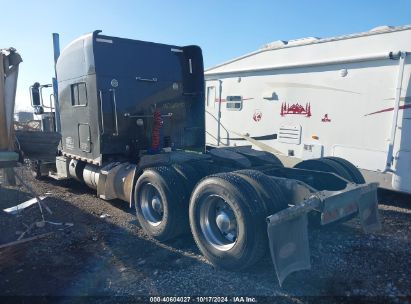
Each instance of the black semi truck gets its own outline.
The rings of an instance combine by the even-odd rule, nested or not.
[[[308,224],[323,225],[352,218],[357,215],[365,231],[370,232],[380,228],[377,201],[377,183],[366,184],[357,168],[347,161],[339,158],[327,158],[304,161],[294,168],[286,168],[275,155],[245,147],[205,147],[205,118],[203,62],[201,49],[195,45],[182,47],[120,38],[102,35],[99,30],[79,38],[68,45],[60,54],[56,51],[56,81],[52,82],[55,95],[55,132],[44,132],[43,145],[34,145],[31,141],[42,136],[21,132],[16,135],[25,156],[30,160],[37,175],[47,175],[58,180],[72,178],[85,183],[97,191],[97,195],[104,200],[121,199],[135,207],[138,220],[145,232],[162,242],[191,232],[200,250],[213,265],[232,270],[240,270],[251,266],[270,250],[280,284],[290,272],[310,268],[310,259],[308,239]],[[32,103],[38,113],[43,113],[42,86],[37,83],[31,87]],[[50,151],[57,156],[50,160]]]

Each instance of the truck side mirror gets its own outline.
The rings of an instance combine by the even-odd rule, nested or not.
[[[30,95],[31,103],[32,107],[39,106],[41,106],[42,105],[40,93],[40,84],[37,82],[30,87]]]

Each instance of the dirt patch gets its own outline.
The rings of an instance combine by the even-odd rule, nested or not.
[[[241,272],[230,272],[213,268],[201,255],[190,235],[162,244],[146,236],[137,223],[133,211],[126,203],[119,201],[106,202],[97,198],[94,191],[75,181],[34,180],[26,176],[39,195],[49,194],[45,201],[54,214],[45,214],[47,221],[73,223],[72,227],[62,227],[50,225],[32,230],[26,237],[48,232],[53,232],[48,237],[5,249],[0,249],[0,295],[210,295],[289,296],[383,296],[390,300],[397,300],[411,295],[411,262],[409,258],[410,247],[411,197],[383,192],[380,207],[383,225],[382,231],[369,235],[363,234],[356,219],[334,227],[310,231],[312,270],[293,273],[288,277],[282,289],[278,285],[269,255],[251,269]],[[0,212],[0,244],[16,240],[21,232],[41,217],[38,207],[33,205],[16,216]],[[19,188],[2,188],[0,195],[0,210],[31,197]]]

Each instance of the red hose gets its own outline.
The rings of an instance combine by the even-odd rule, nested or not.
[[[160,130],[162,126],[163,122],[160,111],[156,110],[153,115],[153,119],[154,123],[153,122],[152,137],[152,150],[158,150],[160,145]]]

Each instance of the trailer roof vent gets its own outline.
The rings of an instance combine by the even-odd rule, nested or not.
[[[290,45],[294,46],[299,45],[303,45],[313,43],[321,39],[317,37],[305,37],[307,38],[303,38],[297,39],[289,40],[287,45],[290,46]]]
[[[391,30],[395,28],[394,26],[382,25],[383,26],[378,26],[371,29],[370,32],[385,32]]]
[[[288,42],[286,41],[281,40],[277,40],[266,44],[262,46],[262,49],[267,49],[280,48],[286,45],[287,45]]]

